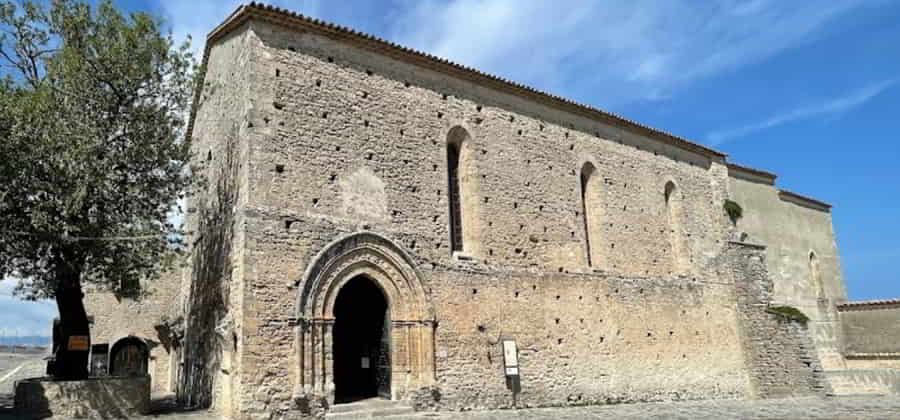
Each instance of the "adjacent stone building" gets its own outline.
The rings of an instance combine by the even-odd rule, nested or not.
[[[775,175],[729,163],[724,154],[641,124],[343,28],[267,6],[252,4],[241,7],[209,35],[204,58],[206,73],[192,113],[190,130],[196,166],[208,184],[190,203],[191,259],[184,270],[151,283],[157,294],[138,302],[114,302],[98,294],[89,299],[96,343],[131,335],[150,343],[154,389],[174,392],[188,406],[208,406],[238,419],[321,415],[342,403],[375,396],[427,410],[602,404],[660,400],[775,397],[858,391],[868,379],[852,376],[841,318],[848,310],[828,204],[775,188]],[[866,370],[884,380],[900,367],[897,346],[855,338],[853,352],[879,351]],[[899,334],[884,318],[897,315],[891,308],[882,316],[853,316],[850,335]],[[515,343],[516,371],[503,347]],[[807,323],[783,307],[795,308],[811,319]]]

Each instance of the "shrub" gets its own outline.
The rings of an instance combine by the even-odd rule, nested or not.
[[[809,318],[802,312],[798,309],[794,307],[788,306],[777,306],[773,307],[770,307],[765,311],[771,314],[785,318],[789,320],[799,322],[804,324],[809,321]]]

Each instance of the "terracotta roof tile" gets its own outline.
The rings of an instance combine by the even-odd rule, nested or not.
[[[839,304],[836,305],[838,309],[856,309],[875,308],[887,306],[900,306],[900,298],[895,299],[879,300],[856,301],[852,301]]]

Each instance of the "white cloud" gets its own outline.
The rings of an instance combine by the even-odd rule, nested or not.
[[[693,82],[760,61],[813,40],[825,33],[829,23],[857,7],[874,4],[863,0],[835,0],[827,2],[790,2],[770,0],[719,0],[714,2],[639,0],[628,2],[599,2],[590,0],[525,1],[513,0],[393,0],[374,6],[367,2],[306,0],[300,1],[276,0],[268,2],[311,16],[333,20],[357,28],[380,27],[379,36],[470,66],[575,99],[606,106],[665,98]],[[240,0],[158,0],[176,36],[193,35],[197,49],[201,49],[207,33],[240,5]],[[371,15],[378,10],[383,16]]]
[[[48,301],[31,302],[22,300],[17,297],[13,297],[11,293],[15,285],[15,280],[8,279],[0,281],[0,335],[36,335],[49,336],[52,328],[52,319],[58,315],[55,303]]]
[[[748,124],[739,127],[711,132],[707,137],[710,144],[719,145],[730,140],[746,136],[759,131],[797,121],[818,117],[839,115],[864,104],[894,85],[894,79],[869,85],[839,97],[820,102],[815,104],[803,106],[770,117],[761,121]]]
[[[395,40],[458,62],[572,97],[602,101],[606,105],[665,97],[692,82],[759,61],[816,39],[835,18],[863,4],[862,0],[842,0],[823,3],[773,1],[769,0],[700,2],[685,0],[660,1],[602,2],[587,0],[563,0],[552,2],[505,0],[464,0],[442,1],[422,1],[401,16],[393,30]]]

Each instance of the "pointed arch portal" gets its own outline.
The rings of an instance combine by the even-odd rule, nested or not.
[[[301,281],[297,305],[296,346],[297,385],[299,394],[326,396],[331,404],[379,395],[390,399],[401,399],[418,389],[434,384],[434,313],[412,260],[402,249],[386,238],[370,232],[362,232],[346,236],[328,245],[312,260]]]

